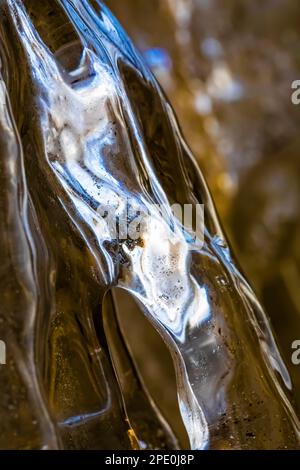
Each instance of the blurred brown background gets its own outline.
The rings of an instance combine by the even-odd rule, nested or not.
[[[300,367],[291,364],[292,342],[300,337],[300,184],[300,141],[299,136],[300,108],[291,103],[291,83],[300,77],[300,3],[296,0],[144,0],[106,0],[106,4],[114,13],[140,50],[168,96],[177,114],[187,140],[197,158],[207,180],[225,229],[240,263],[271,319],[280,348],[294,381],[298,414],[300,410]],[[184,440],[185,436],[176,413],[176,395],[170,363],[165,359],[167,353],[147,354],[146,381],[162,406],[175,422],[175,427]],[[151,341],[146,324],[138,322],[140,315],[134,312],[135,307],[129,303],[128,314],[136,327],[130,328],[132,346],[139,362],[158,340]],[[164,386],[154,377],[164,377]],[[137,333],[142,340],[134,341]],[[130,301],[122,298],[123,303]]]

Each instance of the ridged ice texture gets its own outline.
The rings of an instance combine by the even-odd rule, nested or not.
[[[98,1],[37,1],[0,0],[1,75],[0,80],[0,145],[1,275],[0,338],[6,341],[8,360],[0,372],[0,448],[173,448],[177,446],[174,436],[140,383],[118,328],[110,289],[115,285],[130,292],[141,304],[145,313],[170,348],[176,370],[179,404],[192,449],[256,448],[267,449],[299,447],[299,424],[291,406],[292,386],[288,372],[279,355],[268,321],[249,286],[236,267],[221,230],[203,177],[182,137],[172,110],[156,82],[120,26],[105,7]],[[121,217],[128,206],[152,218],[137,241],[112,238],[108,225],[99,213],[99,207],[111,207]],[[205,205],[205,245],[193,241],[169,209],[172,203]],[[162,217],[157,204],[167,207],[168,219]],[[105,295],[108,301],[103,309]]]

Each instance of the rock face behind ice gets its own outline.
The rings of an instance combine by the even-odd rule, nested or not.
[[[279,355],[267,320],[252,291],[237,269],[225,242],[203,177],[182,137],[171,107],[120,26],[105,7],[98,1],[44,1],[38,5],[33,1],[6,0],[0,3],[1,74],[0,79],[0,201],[1,273],[0,338],[6,343],[7,363],[0,369],[0,448],[175,448],[177,444],[172,432],[141,385],[118,327],[111,288],[115,286],[129,291],[142,306],[146,315],[171,349],[177,376],[179,406],[192,448],[294,448],[298,446],[299,424],[285,392],[292,390],[289,374]],[[171,210],[174,204],[182,208],[186,204],[205,205],[205,226],[203,236],[192,237],[191,230]]]

